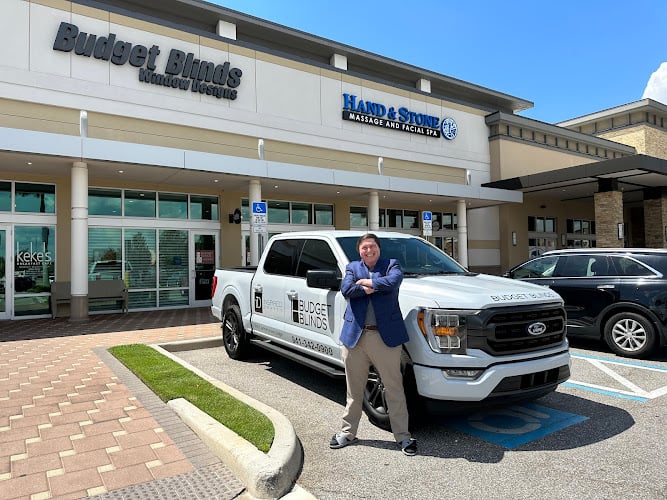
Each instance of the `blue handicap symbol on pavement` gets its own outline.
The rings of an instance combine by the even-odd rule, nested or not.
[[[557,410],[531,403],[483,410],[474,414],[452,420],[447,424],[455,429],[508,449],[512,449],[588,419],[588,417]]]

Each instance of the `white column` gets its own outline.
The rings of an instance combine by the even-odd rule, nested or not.
[[[379,197],[377,191],[369,192],[368,209],[368,213],[369,231],[379,231]]]
[[[254,231],[254,221],[252,215],[252,210],[253,202],[262,202],[261,188],[261,184],[259,180],[254,179],[249,181],[249,197],[250,221],[250,266],[257,266],[259,261],[259,233]]]
[[[85,319],[88,315],[88,269],[88,177],[87,162],[74,162],[71,171],[71,280],[71,289],[72,299],[71,304],[70,319]]]
[[[467,214],[466,200],[458,200],[457,205],[457,216],[458,238],[458,253],[459,257],[458,262],[463,266],[467,268],[468,266],[468,243]]]

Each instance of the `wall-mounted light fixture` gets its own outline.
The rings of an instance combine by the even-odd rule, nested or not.
[[[229,223],[240,224],[241,222],[241,212],[239,208],[236,208],[233,213],[229,214],[228,213],[228,217]]]
[[[517,235],[516,231],[512,231],[511,236],[512,241],[512,245],[515,246],[517,245]]]
[[[617,235],[619,240],[623,240],[624,238],[624,224],[622,223],[618,223],[617,226]]]

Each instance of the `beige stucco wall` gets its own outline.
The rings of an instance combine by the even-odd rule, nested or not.
[[[594,158],[575,153],[569,153],[563,150],[558,150],[534,143],[530,143],[504,138],[495,138],[490,142],[491,162],[491,172],[493,180],[506,179],[534,173],[538,173],[595,162]]]
[[[499,218],[501,259],[501,272],[505,272],[528,259],[528,233],[527,228],[529,216],[546,217],[552,217],[556,219],[556,235],[557,243],[556,248],[562,248],[561,241],[562,235],[567,233],[567,219],[576,219],[591,220],[595,219],[594,205],[593,200],[588,201],[570,201],[566,203],[561,203],[557,200],[545,200],[538,195],[526,195],[522,204],[505,205],[499,208],[500,214]],[[517,233],[517,246],[512,245],[511,236],[513,231]]]

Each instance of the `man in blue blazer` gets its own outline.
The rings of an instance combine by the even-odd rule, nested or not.
[[[371,365],[375,367],[384,385],[392,433],[404,454],[411,456],[417,453],[416,440],[412,438],[408,429],[409,418],[402,380],[401,365],[402,344],[408,341],[408,336],[399,305],[398,294],[403,275],[399,262],[394,259],[380,259],[380,239],[374,234],[368,233],[358,238],[357,247],[361,260],[348,263],[341,285],[341,292],[348,302],[340,339],[343,345],[342,355],[345,366],[347,393],[342,429],[331,438],[330,448],[341,448],[355,442],[362,411],[363,392]]]

